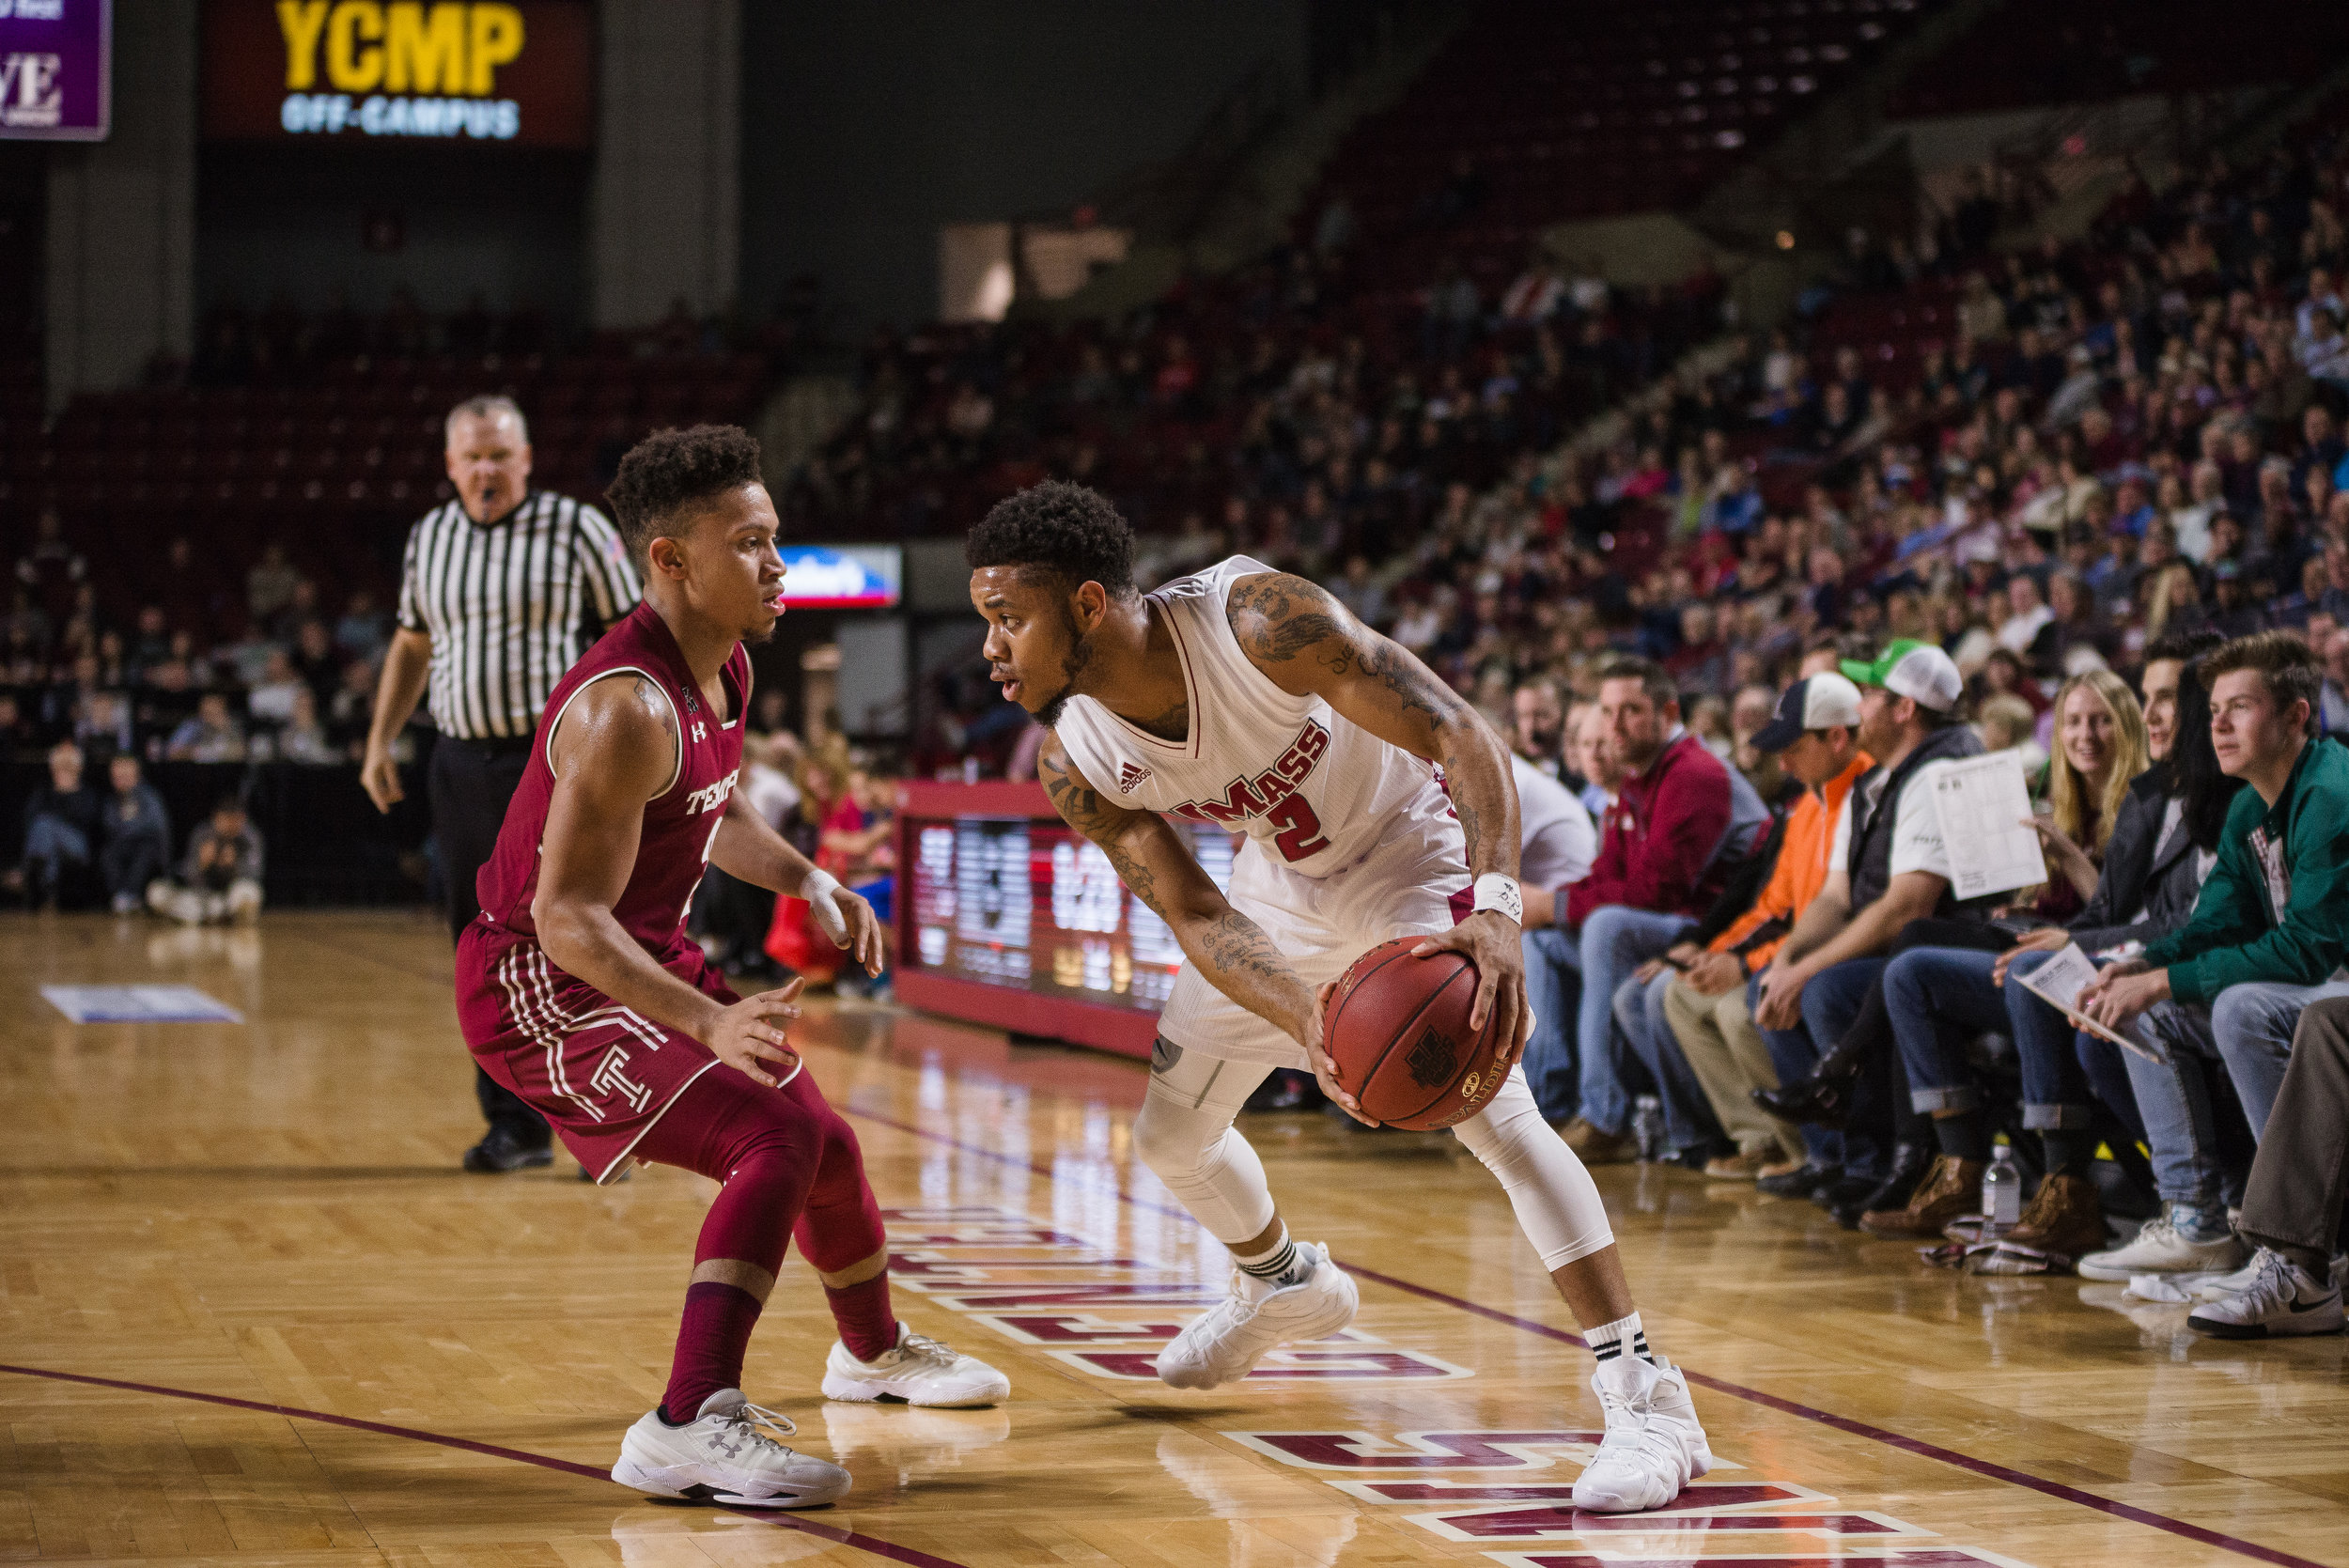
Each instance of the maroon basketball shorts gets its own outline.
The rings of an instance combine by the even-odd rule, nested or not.
[[[459,1024],[469,1047],[485,1072],[543,1114],[579,1161],[600,1184],[625,1172],[637,1144],[695,1079],[720,1063],[705,1044],[628,1009],[553,965],[536,943],[475,921],[457,944],[456,989]],[[682,937],[659,957],[663,969],[726,1005],[739,1000],[693,942]]]

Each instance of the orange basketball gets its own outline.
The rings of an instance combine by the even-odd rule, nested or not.
[[[1462,954],[1446,952],[1417,959],[1408,955],[1424,937],[1396,938],[1368,951],[1351,966],[1330,1001],[1324,1021],[1324,1042],[1340,1084],[1356,1097],[1365,1116],[1408,1131],[1446,1128],[1480,1111],[1498,1090],[1503,1075],[1495,1069],[1508,1044],[1497,1037],[1498,1008],[1480,1032],[1468,1024],[1478,983],[1477,970]]]

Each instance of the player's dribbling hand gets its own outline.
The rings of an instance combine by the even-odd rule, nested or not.
[[[1517,1063],[1529,1037],[1532,1020],[1525,995],[1521,930],[1517,923],[1498,909],[1477,910],[1441,935],[1425,939],[1410,954],[1419,958],[1445,951],[1463,953],[1476,968],[1479,986],[1470,1009],[1470,1026],[1480,1031],[1497,1015],[1500,1037],[1511,1042],[1496,1066],[1504,1075]]]
[[[784,1026],[801,1015],[795,1003],[805,981],[796,978],[782,987],[752,996],[722,1010],[705,1044],[723,1061],[762,1086],[775,1087],[781,1079],[760,1063],[774,1063],[788,1072],[797,1070],[801,1059],[789,1048]]]
[[[1306,1024],[1302,1044],[1310,1065],[1325,1095],[1347,1114],[1367,1126],[1377,1127],[1383,1124],[1361,1113],[1358,1100],[1338,1083],[1333,1063],[1323,1049],[1323,1018],[1341,982],[1332,980],[1315,987],[1315,1005]]]

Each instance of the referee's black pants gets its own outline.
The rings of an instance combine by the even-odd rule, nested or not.
[[[478,914],[476,874],[491,856],[509,803],[527,768],[531,739],[475,741],[442,737],[432,751],[428,771],[428,795],[452,938],[459,937]],[[525,1145],[545,1146],[552,1135],[539,1113],[475,1064],[475,1092],[483,1115],[492,1128],[503,1128]]]

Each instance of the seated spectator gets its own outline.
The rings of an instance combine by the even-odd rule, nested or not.
[[[133,715],[130,703],[117,691],[101,690],[86,693],[76,705],[77,712],[73,726],[73,738],[92,755],[101,758],[134,749]]]
[[[1801,912],[1755,988],[1751,1008],[1782,1084],[1804,1079],[1844,1036],[1877,986],[1894,939],[1910,922],[1957,912],[1931,791],[1936,764],[1982,754],[1981,741],[1958,715],[1964,684],[1949,656],[1928,644],[1897,640],[1874,663],[1845,662],[1843,673],[1863,690],[1859,742],[1878,765],[1849,792],[1833,833],[1828,874],[1820,893]],[[1811,1162],[1793,1183],[1829,1207],[1885,1202],[1905,1173],[1887,1139],[1891,1088],[1873,1063],[1859,1064],[1848,1131],[1806,1128]]]
[[[2326,734],[2349,739],[2349,630],[2337,630],[2326,636],[2323,649],[2325,676],[2320,696],[2320,725]]]
[[[2160,644],[2145,674],[2149,768],[2124,780],[2099,875],[2072,928],[2050,925],[2004,953],[1932,946],[1915,947],[1892,958],[1883,980],[1891,1023],[1917,1110],[1929,1116],[1939,1149],[1977,1183],[1989,1158],[1992,1131],[1982,1090],[1967,1057],[1967,1043],[1983,1032],[2008,1032],[2021,1060],[2024,1127],[2039,1131],[2046,1174],[2008,1243],[2029,1251],[2081,1261],[2105,1250],[2104,1207],[2086,1170],[2103,1132],[2133,1122],[2136,1103],[2101,1116],[2086,1064],[2108,1048],[2094,1035],[2079,1035],[2065,1016],[2009,977],[2028,975],[2071,941],[2092,955],[2158,937],[2186,920],[2207,862],[2193,844],[2196,826],[2214,831],[2230,794],[2208,746],[2206,700],[2186,666],[2191,655],[2213,644],[2207,634]],[[2206,1097],[2186,1034],[2191,1019],[2160,1046],[2173,1063],[2147,1069],[2170,1079],[2147,1099],[2142,1129],[2152,1139],[2156,1179],[2188,1234],[2201,1238],[2217,1185]],[[1954,1191],[1910,1214],[1920,1234],[1935,1234],[1976,1201]],[[2203,1266],[2232,1267],[2240,1256],[2213,1250],[2228,1239],[2220,1203],[2215,1243],[2192,1245]],[[2057,828],[2043,825],[2053,872],[2079,852]],[[2186,1106],[2201,1098],[2201,1137],[2180,1136]],[[2111,1060],[2099,1064],[2118,1098]],[[2199,726],[2181,742],[2180,725]]]
[[[2011,692],[2002,692],[1985,699],[1980,706],[1975,727],[1986,753],[2015,751],[2022,766],[2026,779],[2035,786],[2051,759],[2035,736],[2036,717],[2028,700]]]
[[[145,889],[166,871],[170,863],[170,835],[167,811],[160,795],[143,780],[141,765],[135,755],[118,753],[108,764],[110,790],[103,802],[101,872],[114,914],[132,913],[140,908]]]
[[[1559,782],[1523,755],[1512,752],[1511,760],[1519,800],[1521,846],[1519,877],[1522,883],[1553,890],[1577,883],[1589,874],[1598,851],[1597,831],[1582,803]]]
[[[1519,684],[1512,695],[1512,729],[1513,753],[1548,778],[1557,780],[1565,765],[1563,758],[1563,731],[1565,715],[1563,691],[1555,678],[1545,675]]]
[[[2242,1206],[2240,1231],[2258,1249],[2247,1268],[2216,1283],[2215,1297],[2189,1313],[2187,1327],[2215,1338],[2246,1339],[2339,1333],[2345,1326],[2337,1260],[2342,1248],[2344,1176],[2349,1176],[2349,1001],[2335,999],[2313,1002],[2300,1014],[2289,1052],[2289,1063],[2254,1161]]]
[[[1999,626],[1996,635],[1998,644],[2018,658],[2029,654],[2041,632],[2054,618],[2054,613],[2043,600],[2037,582],[2027,574],[2018,574],[2008,581],[2006,592],[2007,613]]]
[[[2106,966],[2080,998],[2081,1008],[2108,1028],[2121,1031],[2156,1002],[2171,1000],[2210,1005],[2214,1035],[2256,1138],[2262,1134],[2283,1076],[2298,1015],[2309,1002],[2349,993],[2349,981],[2333,980],[2349,953],[2349,752],[2313,730],[2322,675],[2308,644],[2291,633],[2266,632],[2227,643],[2202,659],[2197,669],[2211,696],[2213,742],[2222,771],[2248,784],[2230,807],[2215,866],[2186,925],[2146,945],[2142,955]]]
[[[333,646],[347,660],[374,660],[381,656],[389,641],[389,623],[371,592],[362,588],[352,595],[342,616],[334,624],[332,636]]]
[[[319,719],[317,701],[307,685],[297,689],[288,721],[275,736],[275,756],[282,761],[313,766],[335,765],[348,760],[346,749],[335,743]]]
[[[47,757],[49,780],[27,798],[23,810],[22,869],[12,875],[30,907],[54,908],[74,904],[97,858],[101,805],[98,793],[84,783],[85,757],[81,748],[67,739],[51,748]]]
[[[177,883],[161,877],[148,885],[147,901],[152,910],[186,924],[219,924],[231,921],[245,924],[257,920],[262,905],[262,842],[237,796],[224,797],[191,837]]]
[[[2132,784],[2150,764],[2145,721],[2138,699],[2114,674],[2100,670],[2070,678],[2059,691],[2055,706],[2057,747],[2046,770],[2047,813],[2031,819],[2050,875],[2048,885],[2028,906],[2008,912],[2057,923],[2071,918],[2094,893],[2101,871],[2106,845]]]
[[[226,694],[209,691],[199,698],[195,713],[179,724],[166,741],[165,753],[169,760],[204,763],[241,762],[246,759],[246,743],[243,731],[230,713]]]
[[[262,723],[282,726],[290,719],[296,696],[309,689],[294,666],[290,657],[283,648],[273,648],[268,653],[263,673],[248,693],[247,707],[252,717]]]
[[[1624,771],[1616,762],[1607,734],[1608,724],[1600,704],[1577,700],[1570,707],[1564,726],[1567,765],[1574,777],[1581,781],[1578,797],[1595,823],[1605,823],[1624,779]]]
[[[1853,785],[1874,764],[1858,744],[1860,692],[1840,674],[1821,673],[1797,680],[1780,700],[1770,721],[1752,735],[1750,746],[1774,759],[1804,791],[1782,824],[1766,884],[1744,910],[1717,932],[1700,929],[1666,955],[1678,970],[1664,987],[1661,1008],[1672,1036],[1718,1123],[1737,1151],[1706,1163],[1703,1174],[1716,1179],[1777,1180],[1803,1169],[1808,1154],[1798,1127],[1764,1113],[1750,1097],[1751,1090],[1779,1083],[1766,1046],[1752,1023],[1750,1000],[1752,978],[1768,965],[1786,931],[1825,884],[1831,853],[1831,830]]]
[[[1537,1017],[1525,1057],[1538,1104],[1552,1121],[1570,1121],[1563,1137],[1588,1163],[1618,1162],[1637,1154],[1630,1130],[1633,1062],[1614,1046],[1613,996],[1640,965],[1673,945],[1718,894],[1729,862],[1741,859],[1762,833],[1767,813],[1748,784],[1741,811],[1729,770],[1680,724],[1679,698],[1667,673],[1649,660],[1621,658],[1603,671],[1599,698],[1614,756],[1626,773],[1621,797],[1609,813],[1598,857],[1587,877],[1567,888],[1532,890],[1526,912],[1527,998]],[[1581,985],[1579,1011],[1570,1014],[1566,998],[1570,975]]]

